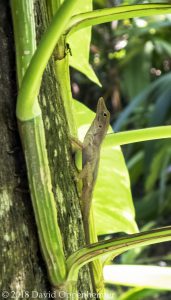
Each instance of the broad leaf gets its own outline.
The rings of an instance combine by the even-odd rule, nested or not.
[[[137,226],[134,219],[134,210],[130,188],[129,176],[127,170],[123,156],[120,147],[113,147],[109,145],[105,147],[102,146],[100,163],[98,177],[95,188],[93,198],[93,204],[96,228],[98,234],[109,234],[115,232],[123,232],[132,233],[137,232]],[[90,111],[87,107],[75,100],[74,99],[75,115],[78,128],[78,135],[80,140],[83,140],[84,136],[92,121],[95,115],[92,111]],[[111,127],[110,130],[111,133]]]

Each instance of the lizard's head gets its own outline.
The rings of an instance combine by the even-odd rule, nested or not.
[[[103,98],[101,96],[98,101],[96,114],[95,123],[96,132],[95,135],[101,137],[102,140],[105,135],[106,135],[109,125],[110,119],[110,114],[106,107],[105,103]]]

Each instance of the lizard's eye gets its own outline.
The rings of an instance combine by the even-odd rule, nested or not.
[[[102,128],[102,125],[99,125],[99,128]]]
[[[107,115],[105,111],[103,114],[104,117],[107,117]]]

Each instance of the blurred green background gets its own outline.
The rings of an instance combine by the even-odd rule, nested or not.
[[[102,86],[100,87],[92,82],[82,74],[72,68],[71,72],[73,97],[84,103],[93,110],[95,110],[97,101],[101,95],[105,98],[107,106],[111,113],[111,124],[115,132],[126,130],[145,128],[154,126],[167,125],[171,125],[171,15],[160,15],[151,17],[139,18],[113,22],[100,25],[93,27],[90,58],[90,62]],[[171,224],[171,139],[132,144],[122,147],[124,155],[130,176],[132,193],[136,212],[136,221],[141,231],[159,227],[166,226]],[[129,264],[135,264],[167,266],[171,265],[171,243],[162,243],[162,244],[127,252],[119,258],[118,263]],[[156,290],[139,290],[128,288],[121,286],[115,286],[113,299],[171,299],[171,293],[164,291],[160,292]],[[143,1],[94,0],[94,8],[97,9],[122,5],[143,3]],[[144,1],[147,3],[171,3],[171,1]]]

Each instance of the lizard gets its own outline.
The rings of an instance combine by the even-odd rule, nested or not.
[[[75,178],[77,182],[82,178],[82,189],[80,199],[82,217],[85,235],[85,241],[87,246],[91,243],[90,236],[89,224],[91,205],[92,204],[93,192],[97,177],[100,158],[100,152],[102,143],[107,132],[109,126],[110,114],[106,107],[103,97],[100,97],[97,104],[96,115],[86,134],[82,143],[78,140],[72,137],[72,143],[73,149],[82,149],[82,169],[79,174]],[[91,262],[89,265],[93,288],[93,291],[96,295],[96,286],[92,264]]]
[[[100,154],[101,146],[108,129],[109,125],[110,118],[110,114],[106,107],[103,97],[100,97],[97,106],[96,115],[93,121],[84,138],[82,146],[82,170],[79,175],[79,178],[82,179],[81,207],[85,236],[86,244],[90,244],[89,221],[90,212],[93,194],[93,192],[97,177],[100,158]]]

